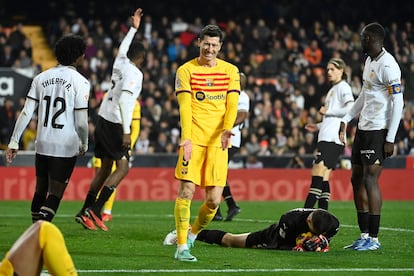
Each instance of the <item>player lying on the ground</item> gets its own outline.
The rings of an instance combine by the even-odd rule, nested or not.
[[[219,230],[202,230],[197,236],[196,240],[228,247],[247,248],[259,248],[283,250],[310,251],[319,251],[324,252],[329,251],[329,242],[339,229],[339,221],[334,215],[323,209],[309,209],[299,208],[288,211],[281,216],[278,223],[272,224],[267,228],[258,231],[240,234],[235,234]],[[175,230],[167,234],[164,240],[164,245],[171,245],[176,243],[176,235]]]
[[[51,275],[62,276],[73,276],[78,275],[71,257],[68,251],[62,234],[58,228],[53,224],[47,221],[39,220],[31,225],[16,241],[10,249],[0,264],[0,275],[5,275],[9,276],[17,275],[21,276],[28,275],[40,275],[44,265]]]

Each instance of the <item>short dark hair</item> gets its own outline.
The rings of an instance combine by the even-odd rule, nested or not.
[[[224,34],[222,30],[216,25],[209,24],[202,28],[201,32],[200,33],[199,38],[203,40],[204,36],[215,37],[219,37],[219,41],[222,42],[224,39]]]
[[[127,55],[128,58],[133,61],[142,56],[144,57],[145,55],[146,50],[144,46],[140,41],[136,40],[134,40],[131,44],[128,50]]]
[[[321,234],[331,236],[333,236],[333,234],[328,232],[332,231],[333,228],[336,231],[339,227],[339,220],[333,215],[327,211],[322,209],[317,209],[313,211],[312,216],[313,227],[315,228],[316,233],[313,233],[317,235]]]
[[[78,35],[70,34],[62,37],[56,43],[54,52],[58,62],[60,64],[65,66],[74,64],[78,58],[85,54],[86,48],[86,43],[84,39]]]
[[[365,26],[365,28],[366,32],[370,34],[372,36],[377,40],[381,42],[383,42],[385,38],[385,31],[384,27],[380,24],[376,22],[374,22]]]

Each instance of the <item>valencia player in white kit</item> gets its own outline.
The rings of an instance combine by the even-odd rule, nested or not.
[[[87,43],[79,36],[75,35],[67,35],[58,40],[55,47],[55,55],[59,64],[55,67],[41,73],[34,78],[26,98],[25,104],[16,122],[15,127],[6,151],[6,161],[11,163],[19,148],[19,142],[23,132],[36,111],[37,129],[35,148],[36,187],[31,206],[32,221],[42,220],[51,221],[55,215],[76,163],[77,155],[82,155],[88,150],[88,116],[87,112],[90,88],[90,82],[77,71],[76,67],[82,64]]]
[[[136,100],[142,91],[143,74],[139,68],[145,57],[145,48],[141,42],[134,40],[134,37],[140,24],[142,15],[142,9],[137,9],[131,19],[132,25],[120,45],[117,56],[114,63],[111,79],[113,85],[104,98],[100,107],[95,132],[95,137],[96,143],[95,152],[95,156],[102,160],[101,168],[95,175],[91,183],[82,208],[79,213],[75,216],[75,220],[86,228],[92,230],[96,229],[95,225],[104,231],[108,230],[101,217],[101,211],[105,203],[122,180],[127,174],[129,170],[129,165],[131,138],[131,124]],[[114,160],[116,163],[116,169],[112,173],[112,167]],[[97,199],[99,190],[100,193]]]
[[[357,251],[379,250],[381,246],[378,236],[379,232],[382,203],[382,197],[380,187],[378,182],[383,166],[384,159],[391,156],[394,151],[394,144],[397,131],[401,120],[404,103],[401,82],[401,70],[395,58],[383,47],[385,32],[383,26],[375,22],[367,25],[363,28],[360,35],[362,51],[367,55],[362,76],[363,84],[360,94],[352,108],[342,119],[339,135],[343,142],[347,123],[358,115],[358,124],[354,140],[351,159],[352,167],[352,175],[351,179],[354,197],[354,201],[357,213],[357,219],[360,231],[360,236],[354,243],[344,248],[353,249]]]
[[[330,198],[330,187],[329,180],[331,172],[335,169],[339,156],[343,153],[345,145],[340,140],[338,134],[338,129],[340,125],[341,119],[352,106],[354,102],[351,86],[346,82],[347,76],[345,72],[346,66],[345,62],[339,58],[333,58],[328,61],[327,68],[327,77],[332,86],[329,90],[326,96],[324,106],[321,107],[319,111],[323,118],[322,122],[315,124],[308,124],[304,127],[310,131],[318,131],[318,137],[317,152],[311,173],[312,177],[311,184],[304,206],[306,208],[313,208],[318,201],[318,207],[327,210]]]

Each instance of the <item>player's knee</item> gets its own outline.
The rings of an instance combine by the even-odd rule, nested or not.
[[[127,166],[123,168],[121,168],[121,173],[124,178],[128,173],[129,171],[129,167]]]
[[[221,199],[220,200],[212,199],[207,199],[206,202],[206,204],[209,209],[216,210],[219,206]]]
[[[190,201],[193,197],[195,192],[195,186],[193,183],[185,181],[182,181],[179,188],[178,195],[179,198],[189,199]]]
[[[223,237],[221,241],[221,245],[227,247],[232,247],[233,245],[233,240],[234,236],[230,233],[226,233]]]
[[[122,162],[120,162],[117,166],[116,171],[122,178],[126,176],[128,174],[129,170],[129,168],[128,163]]]

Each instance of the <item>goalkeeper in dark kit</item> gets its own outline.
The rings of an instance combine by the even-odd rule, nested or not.
[[[322,209],[315,209],[297,208],[289,211],[282,215],[277,223],[273,224],[266,228],[258,231],[239,234],[235,234],[219,230],[202,230],[197,236],[196,240],[228,247],[243,248],[257,248],[281,250],[310,251],[321,252],[325,252],[329,251],[329,243],[332,238],[339,230],[340,222],[334,215],[327,211]],[[171,231],[165,238],[164,245],[174,244],[175,239],[174,235],[175,231]]]

